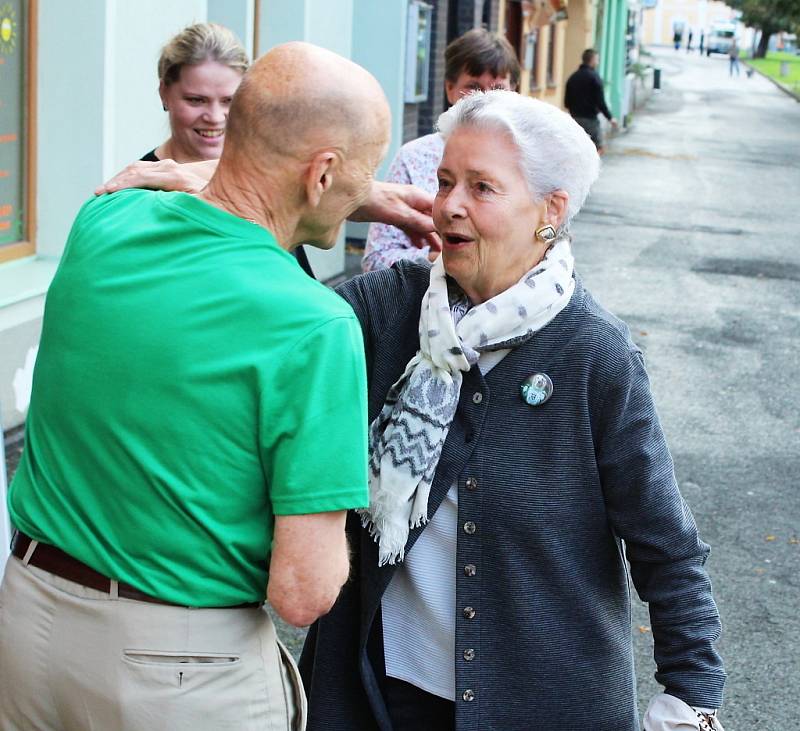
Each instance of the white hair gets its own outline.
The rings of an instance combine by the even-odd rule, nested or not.
[[[551,104],[507,90],[492,90],[484,93],[478,92],[467,95],[439,117],[437,128],[446,141],[459,127],[489,128],[506,132],[520,151],[520,167],[535,201],[540,201],[548,193],[558,190],[565,190],[569,197],[567,214],[561,228],[566,228],[570,220],[578,213],[599,173],[600,159],[594,144],[582,127],[566,113]]]

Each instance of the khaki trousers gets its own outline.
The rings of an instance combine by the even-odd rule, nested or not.
[[[296,665],[276,637],[272,621],[265,609],[192,609],[119,599],[61,578],[10,557],[0,591],[0,731],[301,731],[305,728],[306,702]]]

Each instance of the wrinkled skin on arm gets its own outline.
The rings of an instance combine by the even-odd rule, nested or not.
[[[267,592],[268,601],[283,620],[294,626],[301,627],[308,626],[331,609],[349,575],[349,554],[344,530],[346,511],[288,516],[276,516]]]
[[[414,186],[374,181],[367,201],[351,215],[350,220],[360,222],[379,222],[393,225],[403,230],[419,245],[429,245],[438,252],[442,247],[433,225],[431,216],[433,196]],[[130,164],[94,191],[96,195],[111,193],[128,188],[142,188],[197,193],[204,189],[216,169],[218,160],[179,164],[169,159],[156,162],[146,162],[138,161]]]

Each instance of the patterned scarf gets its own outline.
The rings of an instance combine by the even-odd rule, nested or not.
[[[429,491],[444,443],[457,408],[463,376],[477,362],[481,352],[512,348],[526,341],[547,324],[567,305],[574,289],[573,271],[574,263],[568,237],[555,242],[542,260],[516,284],[489,300],[468,310],[460,319],[450,301],[442,256],[432,265],[429,287],[423,298],[419,326],[420,349],[407,365],[403,374],[390,390],[382,410],[369,427],[369,469],[370,507],[360,512],[363,524],[379,545],[379,565],[402,560],[409,530],[427,522]]]

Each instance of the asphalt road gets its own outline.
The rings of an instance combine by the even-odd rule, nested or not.
[[[760,76],[729,78],[727,57],[707,58],[666,49],[655,52],[663,71],[663,90],[635,118],[631,128],[612,142],[601,177],[574,226],[576,265],[596,298],[628,323],[645,354],[659,411],[675,458],[677,479],[712,553],[708,564],[723,621],[721,648],[729,675],[722,718],[728,731],[768,731],[800,727],[800,412],[800,104]],[[652,640],[646,606],[636,606],[633,623],[641,705],[660,689],[653,679]]]

